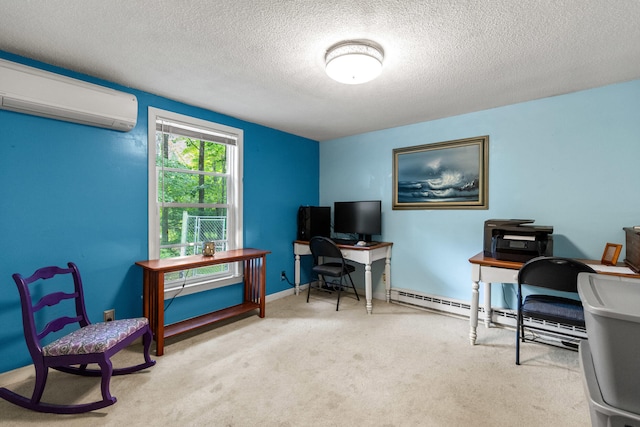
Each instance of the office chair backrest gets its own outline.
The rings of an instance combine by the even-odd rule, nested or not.
[[[537,257],[525,263],[518,273],[518,283],[519,287],[524,284],[567,292],[577,293],[577,277],[579,273],[584,272],[596,273],[594,269],[583,263],[573,259],[554,257]]]
[[[325,237],[318,236],[314,236],[310,241],[310,249],[312,253],[314,260],[314,264],[318,265],[318,257],[326,257],[342,259],[343,257],[342,253],[333,240]]]

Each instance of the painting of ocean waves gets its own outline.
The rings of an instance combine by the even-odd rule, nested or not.
[[[421,202],[468,201],[477,201],[479,196],[479,181],[478,177],[468,177],[463,173],[459,171],[448,171],[442,171],[441,176],[418,181],[402,181],[398,182],[398,201],[406,203]]]
[[[486,177],[488,136],[479,138],[446,142],[394,150],[394,165],[395,193],[394,208],[427,208],[431,207],[442,208],[472,207],[486,208]]]

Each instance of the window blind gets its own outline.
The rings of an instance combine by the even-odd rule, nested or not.
[[[203,128],[205,127],[195,127],[191,125],[172,120],[168,120],[163,118],[158,118],[156,121],[156,130],[161,132],[174,134],[205,141],[235,146],[237,143],[237,138],[235,135],[222,132],[218,130]]]

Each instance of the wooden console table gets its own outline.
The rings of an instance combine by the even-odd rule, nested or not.
[[[270,252],[256,249],[239,249],[216,253],[213,257],[197,255],[165,259],[139,261],[134,263],[143,268],[143,313],[149,320],[156,344],[156,355],[161,356],[164,352],[164,339],[203,326],[257,309],[261,318],[265,317],[265,297],[266,257]],[[220,264],[232,263],[233,262],[244,262],[244,297],[242,303],[234,306],[168,325],[164,325],[164,277],[165,273]]]
[[[484,307],[485,313],[484,323],[488,329],[491,325],[491,318],[492,314],[491,301],[491,283],[513,283],[517,284],[518,273],[524,262],[498,260],[492,257],[484,256],[483,252],[481,252],[469,259],[472,269],[472,291],[470,313],[470,331],[469,335],[470,343],[474,346],[477,336],[478,313],[479,305],[479,288],[480,282],[484,283]],[[598,260],[593,260],[577,259],[591,267],[598,273],[601,274],[634,278],[640,278],[640,275],[635,273],[622,263],[620,263],[616,266],[610,266],[604,265]]]

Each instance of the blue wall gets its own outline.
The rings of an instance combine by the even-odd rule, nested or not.
[[[320,202],[330,206],[335,200],[358,200],[379,199],[383,201],[383,240],[393,241],[392,286],[468,301],[471,294],[470,267],[468,259],[482,250],[484,220],[492,218],[528,218],[536,220],[536,224],[554,226],[554,253],[561,256],[600,259],[606,242],[625,244],[623,227],[640,224],[640,200],[636,186],[640,153],[640,80],[432,121],[349,137],[320,143]],[[489,135],[489,210],[392,210],[392,149],[478,136]],[[492,294],[493,304],[501,306],[503,297],[498,286]],[[381,293],[380,269],[374,279],[374,296]]]
[[[10,275],[17,272],[27,275],[45,265],[65,265],[69,260],[78,263],[84,282],[88,312],[92,321],[101,321],[103,310],[115,308],[117,318],[142,315],[142,272],[133,262],[147,259],[147,108],[152,106],[244,129],[244,246],[272,251],[267,257],[267,295],[292,288],[280,279],[280,271],[285,270],[289,278],[293,278],[292,242],[296,236],[296,213],[300,204],[317,204],[319,195],[319,148],[317,142],[153,95],[73,73],[0,51],[0,57],[132,93],[138,97],[139,109],[137,126],[130,132],[124,133],[0,110],[0,235],[3,240],[3,254],[0,266],[0,372],[32,363],[24,343],[18,294]],[[168,321],[192,316],[234,303],[242,296],[238,286],[175,299],[167,313]]]

